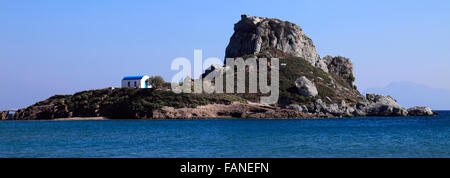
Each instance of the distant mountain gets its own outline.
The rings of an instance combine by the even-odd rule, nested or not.
[[[446,89],[433,88],[425,85],[415,83],[408,81],[404,81],[398,82],[391,83],[386,86],[382,88],[371,88],[366,90],[362,92],[363,94],[370,93],[374,93],[386,95],[390,95],[396,99],[397,99],[398,103],[408,108],[414,106],[428,106],[435,110],[446,110],[450,109],[450,90]]]

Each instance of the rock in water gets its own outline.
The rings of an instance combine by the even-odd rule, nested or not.
[[[314,83],[308,79],[304,76],[303,76],[299,78],[295,81],[295,84],[298,90],[299,94],[300,94],[307,97],[314,97],[318,95],[318,91]]]
[[[396,100],[390,96],[385,96],[374,94],[368,94],[367,93],[366,98],[370,103],[366,106],[363,109],[367,116],[404,116],[408,115],[408,111],[398,104]]]
[[[415,107],[410,108],[406,111],[408,111],[408,115],[413,116],[431,116],[436,114],[428,107],[415,106]]]
[[[276,49],[293,56],[302,57],[304,58],[314,66],[328,72],[328,69],[324,61],[320,57],[316,51],[316,49],[311,39],[305,35],[301,28],[293,23],[276,19],[260,17],[250,17],[246,15],[242,15],[240,21],[234,25],[234,32],[226,49],[226,58],[231,58],[240,57],[246,55],[254,55],[267,50]]]

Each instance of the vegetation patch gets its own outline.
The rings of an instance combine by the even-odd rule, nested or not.
[[[72,112],[72,117],[89,117],[104,116],[109,118],[124,119],[151,118],[154,110],[167,106],[177,108],[182,108],[186,107],[190,108],[194,108],[201,105],[214,104],[230,104],[235,101],[243,103],[246,103],[246,100],[234,95],[220,94],[212,94],[176,93],[169,91],[154,89],[119,88],[115,89],[107,88],[109,89],[92,90],[75,93],[74,95],[57,95],[49,98],[49,99],[36,103],[31,107],[46,106],[53,105],[58,110],[67,110],[68,112]]]
[[[335,95],[334,91],[327,85],[331,83],[331,78],[327,73],[320,69],[313,66],[307,61],[303,58],[299,57],[290,57],[286,58],[280,59],[280,93],[279,104],[283,105],[292,104],[304,104],[314,102],[316,98],[305,97],[299,94],[297,89],[295,86],[295,80],[302,76],[306,77],[310,80],[314,82],[319,93],[319,98],[331,97]]]

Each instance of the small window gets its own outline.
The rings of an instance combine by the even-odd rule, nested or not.
[[[134,83],[135,88],[137,85],[135,80]]]
[[[130,82],[128,80],[128,87],[130,87]]]

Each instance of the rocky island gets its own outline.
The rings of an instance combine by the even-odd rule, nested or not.
[[[271,105],[260,104],[256,98],[263,94],[236,94],[216,93],[212,94],[200,93],[175,93],[169,89],[154,88],[150,89],[110,88],[78,92],[72,95],[57,95],[23,109],[19,110],[9,117],[7,112],[1,112],[1,120],[36,120],[81,117],[104,117],[112,119],[180,119],[223,118],[325,118],[368,116],[421,116],[436,115],[427,107],[415,107],[406,109],[399,105],[393,97],[374,94],[361,95],[354,84],[353,65],[350,59],[340,56],[330,56],[320,57],[311,39],[305,35],[302,29],[293,23],[277,19],[242,15],[241,20],[234,25],[234,32],[226,49],[226,58],[241,57],[245,59],[251,57],[279,58],[281,64],[279,74],[280,93],[278,102]],[[224,70],[224,66],[214,65],[208,70],[208,74],[217,70]]]

